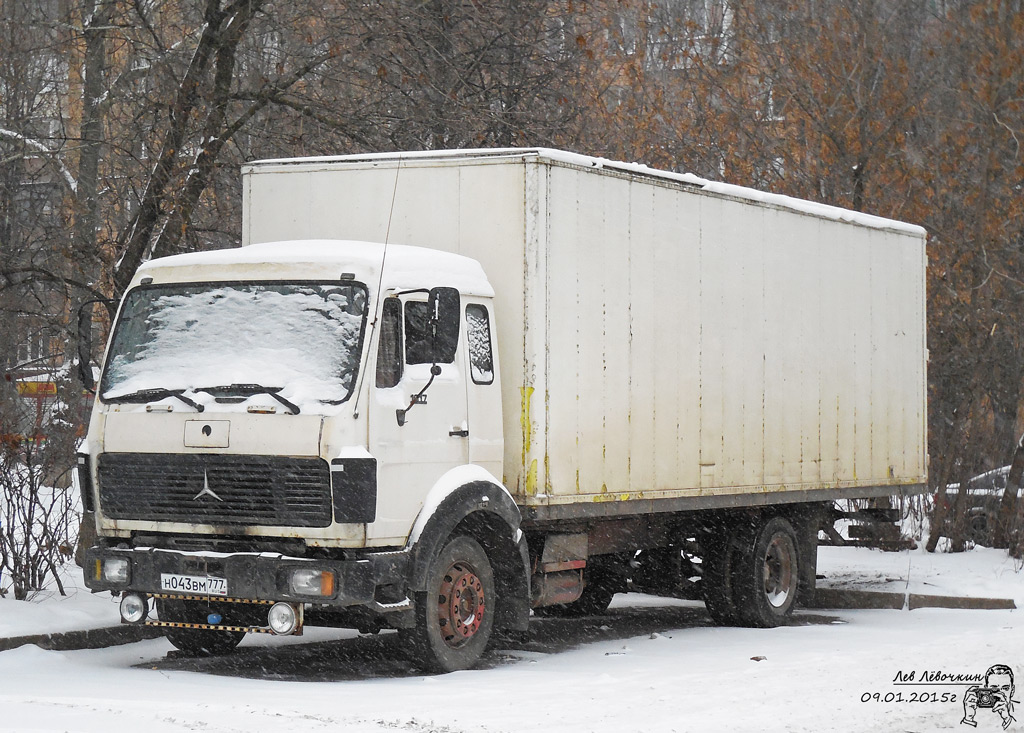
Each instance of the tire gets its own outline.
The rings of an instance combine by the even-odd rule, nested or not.
[[[707,611],[716,624],[728,626],[737,625],[740,621],[740,616],[735,603],[732,578],[740,551],[736,545],[743,541],[732,534],[727,534],[722,540],[708,539],[702,565],[704,570],[702,578],[703,595]]]
[[[991,542],[991,536],[988,516],[984,513],[977,513],[968,517],[967,538],[976,545],[983,546],[990,546]]]
[[[494,626],[496,596],[493,572],[486,553],[475,539],[467,536],[457,536],[448,542],[431,564],[427,576],[427,591],[415,594],[415,628],[399,631],[413,653],[413,662],[425,672],[446,673],[470,668],[479,661],[490,639]]]
[[[782,517],[773,517],[752,531],[749,541],[741,543],[731,575],[731,583],[733,602],[740,625],[764,628],[774,627],[786,623],[794,608],[799,587],[800,563],[797,536],[790,522]]]
[[[213,656],[227,654],[234,650],[245,636],[245,632],[167,628],[165,635],[169,642],[177,649],[186,654],[193,656]],[[201,603],[168,599],[157,599],[157,608],[160,619],[167,621],[179,621],[187,623],[205,623],[207,609]]]

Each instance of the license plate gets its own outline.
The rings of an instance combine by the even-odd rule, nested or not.
[[[161,589],[165,591],[205,595],[228,596],[227,578],[204,576],[191,576],[171,574],[161,574]]]

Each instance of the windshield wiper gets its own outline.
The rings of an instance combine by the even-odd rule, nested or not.
[[[198,412],[203,412],[205,408],[203,404],[199,403],[183,395],[184,389],[178,390],[174,390],[163,388],[152,388],[137,391],[124,395],[119,395],[112,397],[103,394],[103,399],[110,402],[131,403],[140,403],[156,401],[169,397],[174,397],[193,408]]]
[[[258,384],[246,383],[237,383],[229,385],[208,387],[197,387],[194,391],[202,391],[215,395],[253,396],[259,394],[267,394],[290,410],[292,414],[300,414],[300,407],[279,394],[283,387],[266,387]]]

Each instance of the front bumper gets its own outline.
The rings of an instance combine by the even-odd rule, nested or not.
[[[186,576],[194,578],[218,578],[227,580],[226,588],[214,595],[203,594],[215,600],[220,597],[255,601],[309,603],[338,607],[362,605],[375,606],[375,592],[378,586],[399,583],[404,577],[408,560],[406,552],[377,553],[350,560],[310,559],[263,553],[199,553],[150,548],[127,549],[94,547],[86,552],[84,566],[85,585],[93,591],[135,592],[150,595],[169,595],[185,598],[195,594],[169,591],[161,583],[161,576]],[[333,592],[329,595],[304,595],[294,592],[290,584],[291,573],[297,569],[326,570],[334,573]],[[103,561],[109,558],[128,559],[129,568],[125,582],[115,582],[105,579],[102,572]]]

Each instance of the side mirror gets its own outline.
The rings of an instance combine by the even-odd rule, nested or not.
[[[449,363],[454,361],[459,336],[460,322],[460,296],[457,289],[449,287],[435,287],[429,291],[428,307],[432,317],[431,325],[434,359],[435,363]]]
[[[117,303],[115,300],[95,299],[84,302],[78,310],[77,331],[78,374],[85,388],[90,392],[94,392],[96,386],[92,371],[92,337],[94,310],[95,304],[101,304],[105,306],[108,316],[112,322]]]
[[[395,410],[398,426],[404,426],[408,411],[417,404],[426,404],[425,395],[435,378],[443,372],[439,362],[450,363],[454,361],[458,342],[460,325],[460,296],[458,290],[450,287],[438,287],[430,290],[428,298],[429,327],[431,364],[429,380],[417,394],[413,395],[408,406],[404,409]]]

